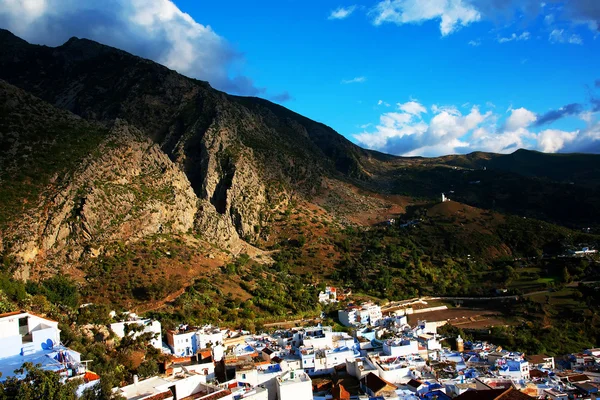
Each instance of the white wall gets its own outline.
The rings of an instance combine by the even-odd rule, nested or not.
[[[54,346],[60,342],[60,333],[57,322],[26,313],[15,314],[0,319],[0,358],[4,358],[19,355],[22,351],[23,345],[26,344],[36,352],[46,349],[50,346]],[[27,318],[27,333],[31,333],[31,342],[23,343],[21,335],[19,331],[19,319]]]
[[[58,336],[58,332],[57,329],[49,327],[50,328],[40,329],[32,332],[32,340],[34,347],[36,351],[49,350],[55,345],[59,344],[60,340]]]
[[[152,333],[156,334],[156,339],[154,339],[150,342],[152,346],[158,349],[162,349],[162,341],[161,326],[160,322],[156,321],[151,321],[149,324],[145,323],[149,320],[136,320],[132,321],[126,321],[122,322],[114,323],[110,325],[111,330],[120,338],[123,338],[125,335],[125,324],[130,324],[145,325],[143,332],[138,332],[134,334],[134,338],[137,337],[143,333]]]
[[[7,337],[0,339],[0,358],[12,357],[21,354],[22,342],[20,335],[15,336]]]
[[[269,400],[269,396],[270,390],[266,388],[263,390],[255,390],[247,392],[242,398],[244,400]],[[275,392],[274,397],[276,394]]]
[[[207,348],[208,343],[211,343],[211,347],[214,347],[218,343],[223,344],[223,332],[205,334],[205,333],[198,332],[197,337],[198,349]]]
[[[277,394],[279,400],[313,400],[312,385],[310,380],[307,381],[295,382],[285,382],[282,384],[277,383]]]
[[[415,340],[410,340],[408,345],[400,345],[388,344],[386,341],[383,346],[384,354],[397,357],[400,356],[404,356],[412,354],[418,354],[419,351],[418,346],[418,342]]]
[[[19,335],[18,316],[13,316],[7,317],[0,319],[0,339],[8,337],[15,336]]]

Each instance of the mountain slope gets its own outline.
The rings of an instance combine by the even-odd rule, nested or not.
[[[110,129],[90,123],[66,111],[59,110],[11,85],[0,80],[0,132],[1,196],[3,206],[0,210],[3,253],[11,254],[15,261],[23,267],[19,271],[22,277],[30,276],[31,266],[64,265],[66,259],[76,264],[81,258],[97,256],[105,243],[117,241],[134,242],[145,237],[161,233],[185,233],[193,228],[197,205],[197,199],[187,178],[162,151],[135,128],[117,119]]]
[[[337,220],[347,224],[372,225],[403,214],[409,205],[436,200],[445,191],[451,198],[481,208],[523,215],[577,227],[600,225],[599,188],[567,184],[562,180],[577,175],[591,181],[600,175],[596,168],[585,169],[600,158],[596,156],[553,156],[521,151],[509,156],[484,153],[430,159],[397,157],[361,149],[328,127],[268,101],[259,98],[232,96],[212,89],[208,83],[190,79],[153,62],[89,40],[74,38],[55,48],[32,45],[0,29],[0,77],[10,83],[2,86],[7,124],[2,133],[7,142],[0,155],[7,164],[18,154],[31,160],[11,167],[10,183],[33,183],[29,195],[23,189],[6,186],[3,196],[13,198],[1,216],[5,227],[13,227],[24,212],[35,208],[31,221],[23,225],[31,232],[45,231],[40,226],[52,226],[56,232],[31,236],[39,243],[46,243],[36,251],[25,243],[12,251],[24,262],[53,251],[67,258],[69,242],[85,249],[84,240],[128,241],[159,233],[193,233],[235,254],[250,249],[247,242],[260,246],[282,239],[271,237],[274,219],[291,208],[310,203],[327,211],[329,221]],[[100,225],[89,224],[80,229],[72,221],[78,191],[89,194],[87,211],[104,206],[103,202],[114,198],[124,204],[128,199],[143,200],[137,206],[108,205],[102,217],[84,216]],[[63,145],[68,153],[60,154],[58,165],[46,166],[42,152],[27,154],[30,148],[56,155],[55,144]],[[58,117],[76,121],[77,128],[62,131],[53,121]],[[52,188],[63,192],[51,208],[45,202]],[[23,100],[19,105],[11,104],[12,91]],[[69,174],[58,190],[55,177]],[[544,163],[550,158],[558,162],[546,170]],[[27,175],[44,177],[38,180],[27,180]],[[35,123],[39,130],[30,130],[28,123]],[[39,138],[26,135],[36,131]],[[85,186],[99,180],[100,185]],[[11,180],[23,173],[25,178]],[[580,163],[568,161],[579,157]],[[39,167],[30,171],[25,166]]]
[[[0,55],[0,77],[58,107],[66,109],[87,119],[109,124],[116,118],[121,118],[153,140],[186,175],[200,201],[195,227],[210,239],[238,246],[239,238],[251,240],[257,239],[270,210],[283,206],[294,193],[304,196],[314,195],[319,189],[323,175],[346,180],[368,180],[370,164],[394,157],[361,149],[328,127],[300,116],[282,107],[261,99],[236,97],[212,89],[207,83],[185,77],[155,63],[88,40],[73,38],[63,45],[55,48],[28,44],[7,31],[0,31],[0,47],[7,50]]]
[[[587,186],[600,186],[600,158],[597,154],[559,153],[552,154],[529,150],[520,149],[510,154],[499,154],[476,152],[465,155],[440,157],[439,159],[448,165],[470,168],[484,168],[514,173],[527,177],[543,178],[552,181],[566,183],[574,182],[576,184]]]

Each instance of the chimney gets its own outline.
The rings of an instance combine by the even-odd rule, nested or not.
[[[133,377],[133,381],[134,385],[136,385],[137,386],[139,382],[139,380],[138,375],[134,375]]]

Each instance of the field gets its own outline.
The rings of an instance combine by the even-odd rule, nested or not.
[[[434,311],[416,314],[409,314],[408,321],[411,325],[416,324],[418,320],[424,320],[429,322],[444,321],[448,321],[449,324],[460,327],[464,329],[477,329],[494,326],[509,324],[501,313],[496,310],[475,308],[457,307],[459,308],[450,308],[447,310]]]

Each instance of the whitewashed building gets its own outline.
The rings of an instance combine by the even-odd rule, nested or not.
[[[279,400],[313,400],[312,381],[308,375],[304,372],[299,370],[295,371],[289,371],[280,376],[276,380],[276,385],[277,395]]]
[[[110,328],[119,338],[123,338],[125,335],[126,325],[132,325],[143,326],[143,330],[133,334],[134,339],[145,333],[149,333],[153,335],[153,339],[151,339],[150,344],[157,349],[162,349],[162,340],[161,325],[159,321],[146,318],[139,318],[136,314],[132,313],[128,315],[128,320],[111,324]]]

